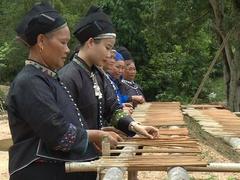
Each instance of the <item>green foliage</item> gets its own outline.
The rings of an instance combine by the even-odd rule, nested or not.
[[[6,42],[1,46],[0,47],[0,81],[3,81],[8,79],[9,78],[8,74],[9,76],[9,61],[8,56],[11,54],[9,53],[15,50],[14,46],[13,48],[11,43],[10,45],[8,42]]]
[[[221,102],[226,101],[226,97],[225,90],[224,82],[223,78],[217,78],[210,84],[210,88],[209,88],[211,93],[216,95],[214,96],[216,97],[211,98],[210,96],[209,100],[211,102]]]
[[[148,58],[149,58],[147,49],[146,44],[146,40],[142,31],[145,27],[145,25],[142,20],[142,13],[145,11],[146,7],[144,1],[138,0],[130,0],[126,1],[122,0],[99,0],[99,5],[103,7],[104,11],[110,15],[114,24],[117,34],[117,42],[116,46],[121,45],[119,46],[124,46],[131,50],[131,51],[138,66],[144,65],[148,62]]]
[[[206,17],[208,8],[207,5],[207,1],[186,1],[170,1],[164,0],[160,1],[147,2],[148,8],[142,16],[143,20],[147,25],[144,30],[144,35],[147,42],[148,51],[151,54],[149,63],[142,68],[140,72],[141,78],[140,78],[148,98],[152,100],[155,98],[162,101],[167,100],[173,100],[189,102],[196,91],[213,57],[214,50],[212,47],[213,42],[211,34],[209,32],[209,19]],[[206,97],[209,88],[205,87],[204,91],[201,95],[203,99]],[[196,14],[203,15],[196,23]],[[196,6],[196,4],[201,4],[201,6]]]
[[[144,1],[138,0],[91,0],[78,2],[80,0],[49,0],[54,6],[66,19],[71,30],[73,30],[76,24],[85,13],[91,4],[98,4],[111,16],[117,32],[117,45],[122,45],[127,47],[132,53],[138,69],[137,81],[143,86],[146,96],[148,100],[157,100],[166,101],[175,100],[185,102],[189,102],[196,91],[217,49],[215,39],[211,29],[211,20],[209,4],[207,0],[177,0],[173,1],[163,0]],[[21,4],[14,0],[1,0],[0,5],[1,27],[6,27],[0,29],[0,68],[0,83],[11,82],[24,64],[24,61],[27,56],[27,48],[14,41],[15,37],[14,30],[21,16],[35,3],[40,0],[23,0]],[[200,101],[208,101],[208,94],[212,92],[211,86],[205,86],[203,93],[201,93]],[[221,75],[222,67],[220,63],[214,70],[214,79]],[[72,51],[77,42],[73,36],[69,44]],[[234,23],[229,21],[229,26]]]
[[[218,179],[217,176],[213,175],[211,175],[205,180],[217,180]]]
[[[230,176],[226,179],[229,180],[237,180],[237,178],[233,176]]]
[[[0,89],[0,99],[4,99],[5,97],[5,96],[4,92]]]
[[[159,100],[164,101],[175,100],[188,102],[193,96],[196,91],[198,86],[212,59],[215,51],[213,47],[214,42],[210,33],[209,28],[210,20],[208,14],[209,8],[208,1],[196,1],[186,0],[182,1],[178,0],[174,1],[161,0],[147,1],[134,0],[128,1],[116,0],[118,1],[108,0],[103,0],[99,2],[111,16],[117,31],[118,40],[118,44],[123,45],[130,49],[133,55],[139,70],[137,79],[143,87],[148,100]],[[204,100],[207,96],[209,87],[205,87],[204,91],[201,95]]]
[[[19,42],[14,41],[16,36],[15,29],[21,18],[32,6],[34,4],[41,1],[39,0],[22,0],[22,3],[18,3],[18,1],[10,0],[12,1],[6,0],[2,0],[0,3],[0,14],[1,22],[0,20],[1,27],[5,27],[0,29],[0,83],[4,83],[11,82],[19,71],[24,66],[24,62],[28,55],[28,49],[23,45]],[[86,11],[90,4],[95,3],[95,0],[91,0],[82,2],[80,4],[78,0],[70,0],[72,1],[64,0],[48,0],[49,3],[53,4],[56,9],[63,14],[69,25],[70,29],[72,29],[80,18]],[[69,44],[70,48],[73,49],[76,43],[75,37],[74,39],[73,37]]]
[[[10,43],[5,42],[1,47],[0,45],[0,63],[4,63],[4,61],[6,57],[7,54],[12,50],[9,44]]]
[[[5,105],[5,101],[6,97],[4,91],[3,92],[0,88],[0,112],[3,111],[4,111]]]

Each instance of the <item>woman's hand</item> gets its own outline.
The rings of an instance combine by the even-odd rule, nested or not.
[[[133,107],[131,103],[123,103],[123,111],[127,113],[129,115],[131,115],[133,112]]]
[[[146,137],[150,139],[153,139],[159,137],[159,130],[156,128],[152,126],[147,126],[141,125],[136,122],[132,122],[130,125],[130,130],[131,130],[138,134],[139,135],[145,136]]]
[[[109,127],[104,127],[100,129],[103,131],[111,131],[116,133],[122,137],[123,138],[128,136],[123,132],[119,130],[112,126],[107,126]]]
[[[140,95],[134,95],[136,96],[132,96],[132,99],[133,103],[139,104],[143,104],[145,101],[144,97]]]
[[[87,130],[88,135],[89,139],[89,141],[93,143],[100,152],[102,148],[102,140],[104,137],[108,137],[110,144],[111,148],[115,148],[117,146],[118,142],[120,142],[124,140],[116,133],[112,131],[108,131],[94,130]]]

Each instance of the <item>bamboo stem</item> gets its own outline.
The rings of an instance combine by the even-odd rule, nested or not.
[[[199,153],[202,152],[198,149],[197,148],[193,149],[169,149],[165,148],[167,149],[138,149],[133,152],[138,153]],[[110,150],[110,153],[128,153],[132,151],[124,150]]]

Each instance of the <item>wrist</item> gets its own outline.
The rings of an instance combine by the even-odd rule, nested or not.
[[[136,96],[131,96],[131,98],[132,102],[134,100],[136,100]]]
[[[97,139],[102,136],[102,131],[98,130],[87,130],[88,137],[90,142],[95,142],[96,140]]]
[[[136,129],[137,126],[141,126],[141,123],[134,121],[133,121],[129,124],[128,129],[128,130],[136,133],[137,132]]]

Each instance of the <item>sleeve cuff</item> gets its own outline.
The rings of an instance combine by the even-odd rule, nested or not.
[[[132,131],[129,130],[129,124],[133,121],[135,121],[129,116],[125,116],[125,117],[120,119],[118,123],[117,129],[121,130],[123,132],[129,136],[131,137],[135,135],[136,135],[136,133]]]
[[[117,109],[119,110],[116,110],[114,114],[112,119],[112,123],[111,124],[116,128],[120,130],[129,136],[133,137],[136,133],[132,131],[129,130],[129,124],[134,121],[133,119],[124,112],[123,111],[122,109]]]
[[[76,141],[77,133],[77,129],[71,122],[67,131],[63,136],[58,142],[58,144],[54,149],[54,150],[65,151],[63,152],[69,151],[75,142]]]
[[[75,126],[74,126],[71,122],[67,131],[63,136],[58,142],[58,145],[53,149],[56,150],[66,152],[70,151],[74,151],[78,153],[79,153],[79,155],[83,154],[86,152],[88,145],[88,137],[87,133],[85,129],[80,129]]]

